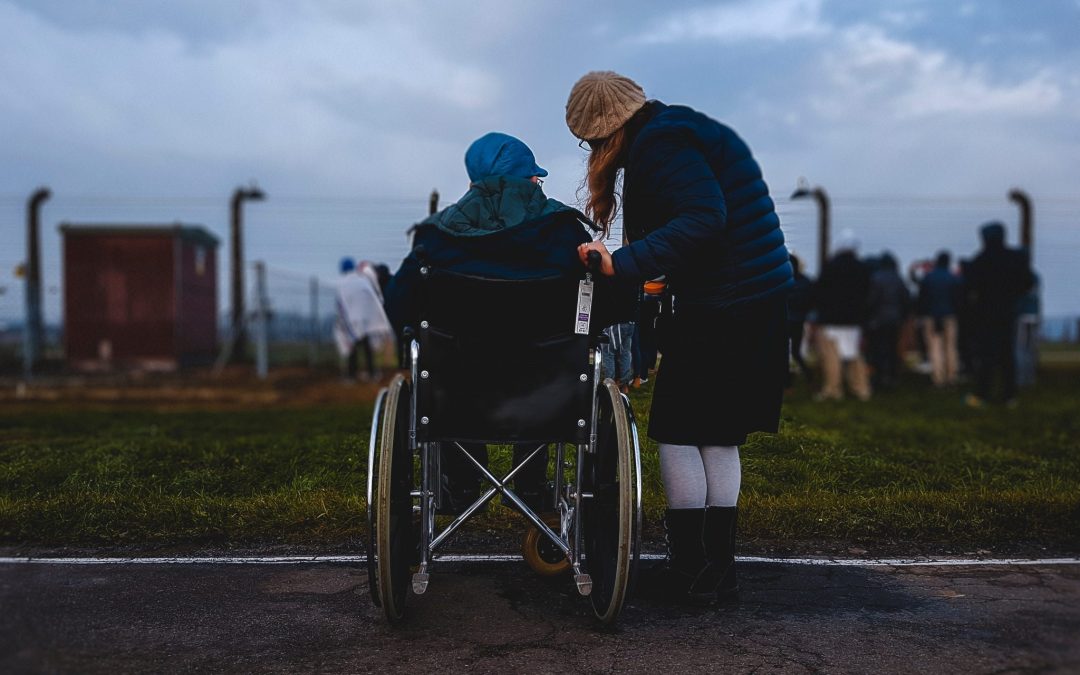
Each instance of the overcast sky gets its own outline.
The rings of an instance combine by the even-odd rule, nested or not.
[[[574,204],[584,157],[563,122],[565,99],[573,82],[588,69],[615,69],[636,79],[651,98],[694,106],[734,127],[753,147],[777,199],[792,245],[813,258],[813,206],[786,200],[800,175],[827,187],[835,200],[837,226],[855,226],[870,252],[893,247],[904,260],[946,245],[965,256],[976,250],[975,227],[997,217],[1014,226],[1017,211],[1004,197],[1013,186],[1025,187],[1036,199],[1037,261],[1044,270],[1048,313],[1080,313],[1070,262],[1080,255],[1080,0],[947,2],[842,0],[602,1],[365,2],[338,0],[288,2],[105,0],[0,0],[0,287],[0,314],[21,308],[21,290],[10,271],[24,255],[24,200],[37,185],[49,185],[56,196],[45,206],[47,284],[59,285],[58,221],[189,221],[226,234],[228,195],[235,186],[256,179],[270,199],[249,209],[249,260],[260,256],[277,268],[332,277],[333,262],[346,251],[396,264],[404,248],[400,230],[424,214],[426,195],[435,186],[450,200],[467,188],[461,157],[469,141],[494,129],[525,139],[549,172],[548,194]],[[45,300],[52,315],[60,302],[55,292]]]

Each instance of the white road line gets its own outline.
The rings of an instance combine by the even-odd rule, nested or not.
[[[67,557],[0,557],[0,565],[25,564],[82,565],[135,565],[139,564],[174,565],[222,564],[229,565],[295,565],[337,563],[366,563],[367,557],[363,555],[338,555],[333,556],[171,557]],[[884,567],[992,566],[1041,566],[1080,565],[1080,558],[1014,559],[915,559],[843,559],[821,558],[779,558],[747,556],[736,558],[741,562],[814,566]],[[521,560],[521,555],[505,554],[446,554],[438,556],[437,560],[445,562],[512,562]],[[642,560],[657,560],[663,558],[662,554],[642,554]]]

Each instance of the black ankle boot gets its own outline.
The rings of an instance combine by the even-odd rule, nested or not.
[[[701,534],[706,564],[704,568],[692,584],[688,592],[692,602],[707,605],[733,598],[738,590],[734,556],[737,513],[737,507],[706,507]]]
[[[667,558],[641,575],[641,595],[654,600],[669,602],[686,602],[691,585],[700,575],[706,565],[701,533],[705,516],[705,509],[669,509],[665,511],[664,524]]]

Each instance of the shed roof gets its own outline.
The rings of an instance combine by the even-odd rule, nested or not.
[[[179,223],[163,224],[141,223],[128,224],[118,223],[71,223],[65,222],[60,224],[59,229],[64,236],[105,235],[123,236],[127,235],[144,236],[169,236],[197,242],[217,247],[220,242],[218,238],[201,225]]]

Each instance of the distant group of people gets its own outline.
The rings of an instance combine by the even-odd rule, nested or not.
[[[835,251],[814,282],[805,276],[795,258],[795,287],[788,301],[792,359],[799,374],[810,377],[802,352],[804,326],[810,325],[812,338],[808,341],[821,363],[822,383],[816,397],[821,400],[841,399],[847,388],[857,399],[868,400],[874,390],[888,389],[895,384],[901,368],[904,342],[913,342],[928,365],[931,381],[938,387],[956,386],[962,373],[972,379],[975,388],[965,399],[976,408],[995,398],[995,383],[1000,383],[1000,401],[1015,402],[1019,385],[1033,382],[1034,359],[1031,355],[1038,319],[1038,285],[1026,251],[1005,246],[1005,227],[996,221],[981,228],[982,248],[972,260],[963,260],[954,270],[950,252],[940,251],[933,262],[919,262],[910,267],[909,278],[915,293],[901,275],[896,257],[887,252],[876,258],[858,258],[859,241],[850,230],[840,234]],[[905,333],[907,325],[916,329]]]

